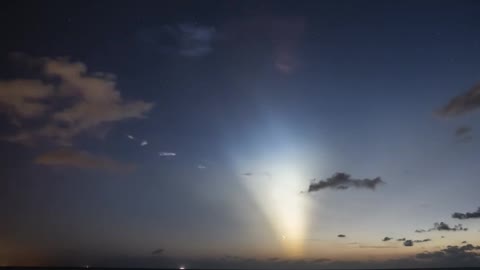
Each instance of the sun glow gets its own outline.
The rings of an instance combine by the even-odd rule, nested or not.
[[[264,177],[261,179],[254,177],[250,177],[244,180],[247,187],[253,195],[259,206],[267,217],[273,229],[278,236],[279,241],[287,255],[293,257],[302,255],[305,235],[307,228],[307,215],[308,203],[307,198],[300,193],[301,190],[305,189],[303,176],[300,169],[295,167],[290,163],[281,163],[274,166],[269,166],[271,169],[271,178]]]

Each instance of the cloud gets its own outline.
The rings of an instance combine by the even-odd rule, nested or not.
[[[372,179],[352,179],[349,174],[343,173],[336,173],[331,177],[324,180],[319,180],[318,182],[314,182],[309,185],[308,192],[312,192],[328,188],[338,190],[343,190],[347,189],[351,187],[358,188],[365,188],[375,190],[376,186],[380,184],[384,183],[380,177]]]
[[[200,164],[196,166],[198,167],[196,168],[201,169],[206,169],[207,167],[201,164]]]
[[[340,238],[344,238],[347,236],[343,234],[339,234],[339,235],[336,236]]]
[[[152,255],[157,256],[163,254],[164,250],[165,249],[160,248],[158,249],[154,249],[156,250],[152,251]]]
[[[433,227],[427,230],[421,229],[415,230],[416,233],[421,233],[435,231],[467,231],[468,229],[469,228],[464,228],[462,224],[455,225],[452,227],[451,227],[447,224],[443,222],[436,222]]]
[[[187,57],[199,57],[204,56],[212,52],[212,44],[218,35],[216,28],[211,26],[200,25],[196,23],[188,22],[184,23],[152,27],[143,29],[137,33],[137,38],[140,42],[142,46],[146,46],[149,51],[156,51],[165,54],[178,54]]]
[[[424,239],[422,240],[415,240],[412,242],[417,243],[429,242],[432,240],[430,239]]]
[[[145,140],[143,140],[140,144],[140,146],[144,146],[148,145],[148,142]]]
[[[270,172],[266,171],[262,172],[247,172],[242,174],[243,176],[250,177],[256,176],[261,177],[265,177],[269,179],[272,179],[272,174]]]
[[[448,265],[452,265],[461,266],[466,264],[478,265],[480,262],[480,255],[474,251],[480,250],[480,246],[474,246],[470,244],[460,246],[449,246],[439,251],[429,252],[425,252],[417,254],[415,258],[422,260],[427,260],[436,262],[443,266]]]
[[[403,245],[409,247],[413,246],[413,241],[411,240],[407,240],[403,242]]]
[[[87,169],[99,169],[112,171],[119,172],[126,172],[131,171],[135,168],[133,164],[125,164],[111,159],[107,157],[97,156],[92,154],[85,151],[77,151],[73,149],[67,148],[63,148],[42,154],[35,159],[34,163],[42,165],[49,166],[69,167]]]
[[[462,127],[458,127],[455,131],[455,136],[460,137],[464,137],[466,135],[470,134],[472,130],[472,128],[468,126],[460,126]]]
[[[452,214],[452,218],[459,219],[464,220],[462,219],[467,219],[480,218],[480,207],[474,212],[468,212],[464,213],[454,212],[456,213]]]
[[[398,238],[397,241],[402,241],[402,242],[406,240],[406,238]]]
[[[144,118],[146,113],[152,109],[154,104],[142,101],[125,101],[116,86],[115,78],[107,74],[89,74],[86,65],[81,62],[73,62],[66,58],[45,58],[37,59],[31,57],[30,61],[40,62],[38,79],[22,79],[7,81],[0,81],[0,107],[6,111],[11,121],[21,125],[28,123],[35,122],[35,126],[20,129],[15,135],[4,138],[12,142],[29,143],[35,142],[41,139],[47,139],[61,145],[70,145],[73,138],[104,126],[128,119]]]
[[[437,114],[444,117],[450,117],[459,116],[467,113],[477,109],[480,107],[480,84],[477,84],[472,87],[465,93],[454,97],[444,106],[437,111]]]
[[[158,152],[159,156],[164,157],[172,157],[176,156],[176,153],[172,152],[159,152],[159,154]]]
[[[382,241],[384,241],[384,242],[392,240],[394,238],[388,237],[384,237]]]

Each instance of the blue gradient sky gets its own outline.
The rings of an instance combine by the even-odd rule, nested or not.
[[[478,197],[478,112],[473,110],[458,116],[444,117],[434,114],[452,99],[466,92],[480,80],[480,4],[474,1],[387,1],[234,2],[200,1],[124,3],[101,2],[21,2],[8,4],[1,12],[0,78],[3,82],[27,78],[51,82],[35,69],[27,69],[11,57],[13,52],[26,53],[31,63],[68,55],[70,63],[83,62],[91,75],[95,71],[116,74],[116,90],[124,100],[146,101],[155,105],[142,113],[144,118],[124,118],[87,129],[69,139],[70,146],[60,145],[57,139],[42,137],[38,143],[27,145],[0,140],[2,168],[0,178],[0,265],[88,265],[176,267],[184,263],[191,267],[287,267],[295,262],[299,268],[334,268],[422,266],[449,265],[444,261],[415,259],[416,253],[441,251],[464,240],[478,246],[479,219],[457,220],[450,218],[453,212],[474,212],[480,205]],[[46,165],[33,162],[42,154],[63,147],[135,166],[135,170],[105,170],[86,166]],[[324,179],[342,171],[357,179],[380,177],[386,184],[374,189],[321,190],[305,194],[312,179]],[[33,130],[28,126],[49,120],[41,118],[21,126],[14,124],[7,109],[0,112],[2,137]],[[442,221],[450,225],[462,223],[469,231],[415,233],[415,229],[428,229]],[[432,241],[406,247],[399,241],[382,242],[385,236],[415,240],[428,238]],[[471,127],[468,143],[454,133],[461,125]],[[465,261],[447,257],[452,265],[479,265],[479,258]],[[50,104],[50,110],[71,106],[68,102]],[[8,108],[9,99],[0,96],[0,108]],[[159,157],[161,151],[176,153],[174,157]],[[0,94],[14,91],[0,84]],[[160,256],[150,254],[158,248],[164,249]],[[316,264],[313,259],[329,259]],[[139,146],[144,139],[149,145]]]

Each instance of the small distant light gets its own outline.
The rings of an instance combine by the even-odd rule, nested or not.
[[[89,269],[87,268],[91,267],[89,265],[85,265],[85,268]]]
[[[179,269],[181,270],[185,270],[185,267],[184,266],[180,266]]]

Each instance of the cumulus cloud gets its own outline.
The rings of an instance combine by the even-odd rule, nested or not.
[[[131,171],[135,168],[133,164],[125,164],[121,162],[108,158],[109,157],[98,156],[85,151],[77,151],[73,149],[67,148],[62,148],[42,154],[35,159],[34,163],[42,165],[49,166],[69,167],[87,169],[99,169],[120,172],[126,172]]]
[[[349,174],[343,173],[336,173],[331,177],[324,180],[320,180],[317,182],[313,182],[309,185],[308,192],[313,192],[324,189],[328,188],[338,190],[344,190],[352,187],[355,188],[364,188],[368,189],[375,190],[376,186],[385,182],[379,177],[372,179],[364,178],[366,179],[355,179],[351,178]]]
[[[176,156],[176,153],[172,152],[159,152],[159,154],[158,152],[159,156],[164,157],[172,157]]]
[[[160,248],[158,249],[154,249],[156,250],[152,251],[152,255],[157,256],[163,254],[164,250],[165,249]]]
[[[464,213],[454,212],[456,213],[452,214],[452,218],[459,219],[467,219],[480,218],[480,206],[476,211],[472,212],[468,212]]]
[[[415,232],[420,233],[428,232],[433,231],[466,231],[469,229],[462,226],[464,225],[461,224],[455,225],[452,227],[447,224],[443,222],[436,222],[433,227],[427,230],[421,229],[415,231]]]
[[[116,86],[115,77],[104,73],[92,75],[88,73],[87,66],[81,62],[73,62],[66,58],[45,58],[35,59],[30,60],[40,63],[40,79],[22,79],[7,81],[0,81],[0,106],[13,121],[21,125],[28,120],[35,120],[36,124],[33,128],[19,130],[17,134],[5,138],[10,141],[27,143],[36,141],[40,139],[48,139],[60,144],[70,144],[73,138],[96,129],[127,119],[144,118],[146,113],[152,109],[154,104],[142,101],[125,101]]]
[[[413,241],[411,240],[407,240],[403,242],[403,245],[409,247],[413,246]]]
[[[343,234],[339,234],[339,235],[336,236],[340,238],[344,238],[347,236]]]
[[[392,240],[394,238],[388,237],[384,237],[382,241],[384,241],[384,242]]]
[[[476,84],[467,91],[467,92],[457,96],[453,97],[448,103],[438,110],[438,115],[445,117],[452,117],[462,115],[477,109],[480,107],[480,84]]]

